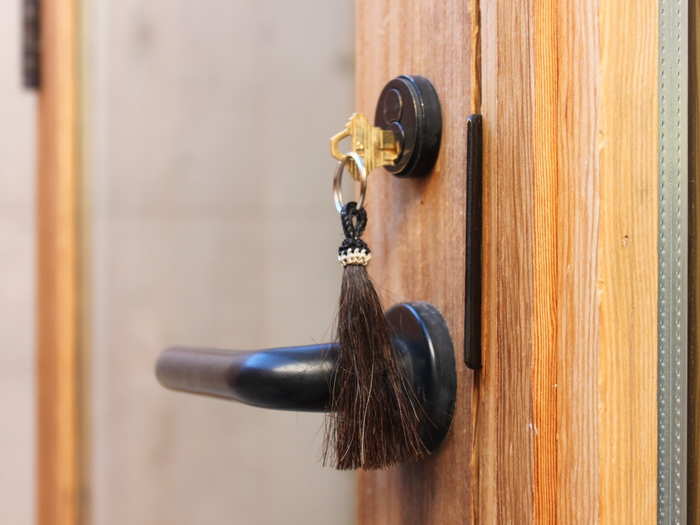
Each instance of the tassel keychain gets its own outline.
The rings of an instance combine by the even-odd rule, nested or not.
[[[380,469],[398,463],[421,458],[428,453],[419,431],[419,425],[423,416],[421,406],[400,363],[400,356],[391,344],[391,334],[377,293],[367,272],[367,266],[371,259],[371,250],[361,238],[367,223],[367,212],[363,206],[367,185],[367,172],[362,158],[356,152],[349,152],[339,164],[334,181],[334,195],[345,238],[338,250],[338,260],[344,266],[337,322],[337,339],[339,346],[337,369],[331,388],[331,399],[326,424],[324,463],[333,462],[338,469]],[[340,189],[344,169],[351,161],[354,165],[353,174],[357,173],[361,188],[359,201],[343,204]]]

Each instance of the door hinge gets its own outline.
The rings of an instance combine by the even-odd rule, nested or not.
[[[21,63],[22,73],[22,82],[25,87],[31,89],[38,89],[40,85],[40,25],[40,0],[22,0],[22,58]]]

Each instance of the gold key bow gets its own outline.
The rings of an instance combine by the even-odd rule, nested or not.
[[[348,154],[340,150],[339,143],[346,138],[350,137],[350,150],[360,156],[364,162],[368,175],[375,168],[382,166],[392,165],[399,155],[400,151],[400,145],[393,132],[371,125],[366,117],[360,113],[353,113],[349,119],[344,129],[330,138],[331,153],[333,157],[340,161],[346,160]],[[354,180],[358,181],[360,177],[355,163],[351,163],[348,167],[350,173]]]

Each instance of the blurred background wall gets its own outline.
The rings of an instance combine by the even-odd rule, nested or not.
[[[20,65],[20,1],[0,1],[0,123],[2,131],[0,142],[0,291],[0,420],[0,523],[18,525],[32,524],[34,519],[34,281],[35,274],[34,257],[34,155],[35,95],[21,88]]]
[[[328,137],[341,128],[353,108],[353,9],[351,0],[281,2],[213,0],[94,0],[86,3],[86,178],[88,183],[92,367],[91,392],[93,422],[91,430],[93,483],[90,496],[95,525],[345,524],[354,522],[354,477],[319,467],[322,416],[259,410],[227,402],[168,392],[157,385],[152,368],[160,349],[175,343],[241,349],[319,342],[329,339],[341,274],[334,255],[341,237],[330,191],[334,163],[328,153]],[[25,291],[31,250],[24,224],[18,230],[13,265],[19,293]],[[25,302],[14,315],[20,328],[28,324]],[[17,334],[9,348],[28,346],[28,334]],[[31,198],[28,184],[13,189],[19,200]],[[12,154],[23,169],[27,166],[23,146]],[[18,357],[14,367],[25,373],[29,366]],[[13,112],[31,111],[25,100]],[[26,211],[18,208],[16,220],[26,221]],[[3,178],[21,176],[3,171]]]

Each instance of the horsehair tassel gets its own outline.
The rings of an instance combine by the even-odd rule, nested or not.
[[[422,409],[400,362],[400,358],[391,343],[390,330],[377,293],[368,275],[366,267],[371,258],[371,251],[361,237],[367,222],[366,210],[349,201],[341,210],[341,220],[345,238],[339,249],[338,259],[344,267],[338,313],[337,336],[339,347],[337,370],[331,385],[331,399],[327,418],[323,463],[334,462],[337,469],[380,469],[401,462],[419,459],[428,453],[419,431]]]

